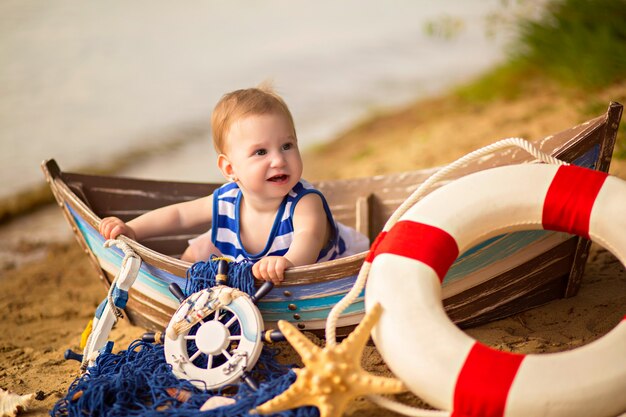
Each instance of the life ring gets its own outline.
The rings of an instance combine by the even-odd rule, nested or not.
[[[614,416],[626,410],[626,316],[613,330],[594,342],[568,352],[523,355],[497,351],[479,343],[457,328],[446,315],[441,300],[441,281],[458,255],[475,244],[500,233],[534,229],[556,230],[588,237],[610,251],[624,264],[626,260],[626,182],[603,173],[579,167],[534,164],[502,167],[483,171],[462,178],[436,190],[406,212],[394,226],[376,240],[366,261],[372,263],[365,296],[367,311],[378,302],[383,305],[383,313],[372,334],[376,346],[394,374],[404,382],[411,391],[432,405],[459,417],[532,416]]]

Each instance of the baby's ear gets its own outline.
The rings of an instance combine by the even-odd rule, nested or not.
[[[235,174],[234,173],[232,165],[228,158],[225,154],[219,154],[217,159],[217,163],[218,167],[222,173],[223,176],[228,180],[232,181]]]

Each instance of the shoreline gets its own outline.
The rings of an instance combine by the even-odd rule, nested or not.
[[[196,148],[200,142],[201,148],[212,148],[208,142],[208,131],[205,126],[198,125],[181,127],[178,131],[166,133],[167,139],[157,141],[158,145],[152,148],[147,148],[139,145],[122,156],[112,159],[108,163],[79,167],[69,171],[88,173],[96,175],[142,175],[145,166],[151,167],[154,159],[165,158],[179,160],[178,168],[188,167],[190,164],[182,164],[183,158],[176,155],[183,153],[189,148]],[[31,186],[18,191],[8,196],[0,198],[0,228],[16,219],[28,215],[49,204],[54,204],[54,198],[42,174],[40,182]],[[163,169],[166,174],[173,172],[174,168]],[[193,175],[198,175],[196,167]],[[53,160],[54,155],[48,157]]]
[[[0,227],[0,231],[10,232],[15,240],[15,248],[25,254],[39,253],[34,259],[12,265],[0,263],[0,313],[5,327],[0,338],[0,371],[1,387],[20,394],[40,393],[27,416],[46,415],[77,375],[78,363],[63,361],[63,352],[69,348],[77,351],[81,333],[106,293],[87,257],[70,237],[71,232],[57,207],[46,208],[51,219],[57,218],[62,232],[43,214],[42,221],[50,226],[49,236],[54,238],[63,233],[69,238],[58,242],[42,240],[38,243],[23,236],[30,223],[28,216]],[[421,101],[398,111],[371,119],[340,135],[336,140],[305,153],[306,178],[313,180],[369,175],[444,164],[467,152],[505,136],[542,137],[586,120],[586,113],[579,111],[586,99],[575,102],[557,93],[533,94],[515,101],[478,105],[463,104],[448,96]],[[469,335],[494,348],[517,353],[549,353],[569,350],[589,343],[609,331],[626,314],[626,271],[616,258],[607,251],[594,244],[587,265],[579,294],[573,298],[557,300],[540,307],[485,325],[465,330]],[[116,351],[124,349],[145,331],[121,320],[111,334]],[[395,416],[363,399],[350,403],[347,415],[372,416]],[[374,346],[366,346],[364,368],[379,375],[391,375]],[[603,105],[594,111],[601,114],[610,100],[626,101],[614,96],[626,96],[626,85],[608,92],[595,99]],[[613,160],[611,172],[626,179],[625,161]],[[289,361],[299,363],[299,357],[284,343],[282,347]],[[402,399],[414,404],[421,404],[414,396],[402,395]]]

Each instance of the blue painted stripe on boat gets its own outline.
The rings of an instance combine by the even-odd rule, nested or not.
[[[260,300],[258,306],[265,311],[289,311],[289,305],[292,304],[296,305],[296,310],[293,310],[294,313],[302,311],[308,311],[321,308],[331,308],[341,300],[346,295],[344,293],[332,296],[322,297],[314,299],[298,300],[293,300],[284,302],[268,301],[264,299]],[[365,293],[363,289],[356,302],[362,301]]]
[[[469,249],[459,256],[459,257],[455,262],[455,263],[463,259],[470,256],[484,248],[490,245],[496,241],[506,236],[506,234],[502,234],[489,239],[488,239],[483,242],[480,243]],[[454,263],[453,266],[454,268]]]
[[[600,144],[596,144],[588,151],[573,162],[574,165],[595,169],[599,160],[601,147],[600,148]]]
[[[76,221],[79,230],[85,239],[87,244],[96,257],[116,266],[118,268],[120,267],[124,256],[122,251],[116,247],[105,248],[103,245],[105,240],[92,226],[83,219],[70,207],[70,211]],[[142,284],[146,285],[173,300],[176,300],[169,292],[167,287],[172,281],[184,287],[185,283],[185,279],[148,264],[146,262],[142,262],[137,280],[141,280]]]
[[[492,263],[513,257],[516,253],[534,243],[535,243],[555,233],[541,230],[525,231],[501,235],[473,247],[456,260],[443,280],[443,285],[450,283],[462,278],[466,275],[477,271],[484,268]]]
[[[175,299],[169,292],[167,288],[169,284],[166,280],[153,276],[149,271],[148,266],[143,262],[135,282],[147,287],[156,292],[173,300]],[[116,269],[120,267],[123,260],[123,254],[118,248],[111,248],[107,249],[97,244],[102,243],[98,240],[94,241],[92,236],[86,234],[86,239],[90,245],[90,247],[96,247],[91,251],[101,260],[110,264],[115,265]]]
[[[311,320],[319,320],[326,319],[330,312],[331,308],[320,309],[313,311],[295,312],[291,311],[281,312],[277,312],[267,311],[262,308],[259,308],[265,321],[271,321],[285,320],[293,322],[305,322]],[[360,313],[365,311],[364,302],[360,301],[352,304],[342,313],[342,316],[347,314]],[[294,314],[300,314],[300,320],[294,320]]]
[[[357,276],[350,276],[334,280],[318,282],[319,283],[301,285],[278,287],[273,288],[263,300],[266,301],[287,301],[291,299],[297,299],[316,298],[322,296],[331,296],[340,293],[345,293],[351,289]],[[284,291],[288,291],[293,295],[289,297],[284,296]]]

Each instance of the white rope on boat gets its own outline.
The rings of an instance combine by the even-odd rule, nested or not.
[[[113,299],[113,292],[115,289],[117,283],[120,279],[123,271],[129,272],[124,267],[130,258],[134,258],[140,261],[142,260],[127,243],[117,239],[110,239],[104,242],[104,247],[108,248],[114,245],[118,247],[125,254],[121,264],[119,272],[111,283],[107,295],[107,304],[105,308],[109,309],[113,316],[114,323],[118,322],[118,319],[123,317],[123,314],[119,308],[115,306],[115,303]],[[93,353],[91,349],[95,332],[92,330],[86,341],[80,368],[81,372],[85,372],[92,358]]]
[[[115,323],[118,319],[123,317],[121,310],[115,306],[113,298],[113,292],[116,284],[119,279],[121,274],[124,269],[124,266],[129,258],[141,259],[139,257],[129,245],[121,240],[115,239],[110,239],[104,242],[104,247],[108,248],[114,245],[118,247],[124,253],[124,257],[121,264],[120,271],[114,279],[109,288],[107,296],[108,304],[107,302],[107,307],[111,309],[115,317]]]
[[[432,175],[417,188],[392,214],[383,228],[383,232],[389,231],[405,213],[423,197],[432,186],[464,164],[504,148],[517,147],[524,150],[541,162],[558,165],[569,165],[568,163],[553,157],[541,151],[523,138],[514,137],[501,140],[472,152],[447,165]],[[330,311],[326,324],[325,333],[327,346],[336,346],[336,327],[338,319],[342,312],[355,301],[365,286],[371,267],[371,263],[365,261],[352,288]],[[446,411],[427,410],[408,406],[380,396],[368,395],[369,399],[377,404],[400,414],[416,417],[446,417],[451,415]]]
[[[540,161],[545,163],[557,165],[569,165],[568,163],[553,157],[541,151],[523,138],[514,137],[501,140],[474,151],[460,158],[436,172],[420,185],[396,210],[384,226],[383,231],[389,231],[402,215],[423,197],[424,194],[436,183],[465,164],[486,155],[488,155],[500,149],[511,147],[518,147],[526,151]]]

